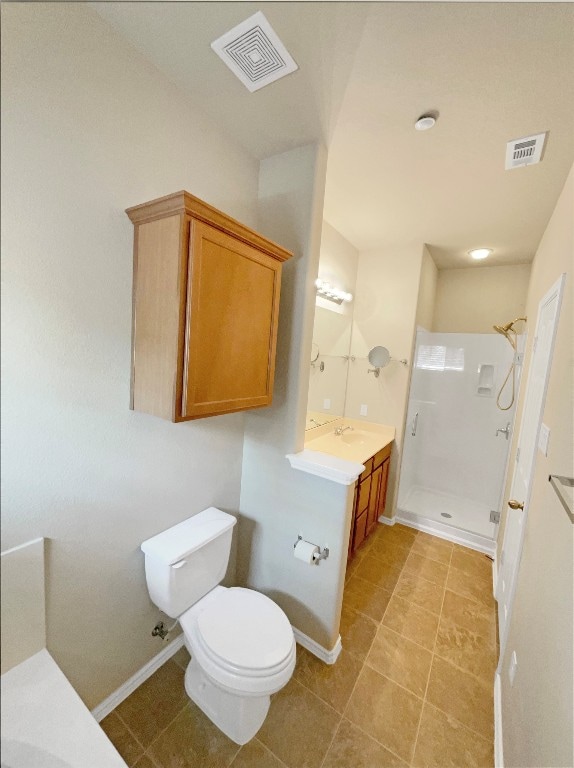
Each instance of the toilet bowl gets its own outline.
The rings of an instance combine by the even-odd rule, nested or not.
[[[185,689],[192,701],[231,739],[239,744],[245,744],[255,735],[263,723],[269,708],[271,695],[281,689],[291,678],[295,666],[296,646],[291,624],[282,609],[269,598],[253,590],[237,587],[223,588],[219,583],[225,574],[229,556],[232,529],[236,522],[234,517],[213,507],[143,542],[141,547],[145,554],[146,579],[150,596],[155,604],[168,615],[179,620],[191,659],[185,674]]]
[[[186,646],[192,657],[185,674],[186,692],[195,703],[226,735],[238,744],[244,744],[256,734],[266,717],[270,703],[270,695],[281,689],[291,679],[296,659],[295,643],[291,626],[282,610],[266,596],[249,589],[217,587],[180,617]]]

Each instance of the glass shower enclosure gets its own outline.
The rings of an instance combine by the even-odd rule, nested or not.
[[[418,330],[405,431],[397,510],[397,520],[491,554],[494,550],[514,418],[515,403],[503,411],[497,405],[497,396],[514,358],[514,351],[503,337],[493,334],[434,333]],[[500,399],[500,405],[505,408],[511,401],[511,377]],[[516,368],[517,390],[519,368],[517,364]]]

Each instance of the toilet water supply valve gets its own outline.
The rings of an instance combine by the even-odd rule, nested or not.
[[[162,640],[166,639],[166,638],[169,633],[176,625],[177,621],[170,627],[166,627],[163,621],[159,620],[156,624],[154,628],[151,633],[152,636],[155,637],[159,636]]]

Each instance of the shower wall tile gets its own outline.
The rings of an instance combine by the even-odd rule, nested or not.
[[[496,430],[513,419],[514,407],[506,412],[496,407],[496,394],[502,384],[513,357],[512,349],[504,338],[496,334],[448,334],[419,331],[417,335],[417,351],[415,355],[405,433],[398,506],[407,510],[408,493],[412,488],[419,487],[471,500],[493,509],[498,508],[509,444],[503,435],[496,436]],[[494,375],[494,393],[492,397],[478,396],[477,391],[480,365],[493,365]],[[440,347],[451,351],[446,355],[446,364],[453,366],[451,370],[430,369],[432,365],[440,366]],[[418,412],[416,435],[411,434],[415,416]],[[424,347],[427,354],[420,352]]]

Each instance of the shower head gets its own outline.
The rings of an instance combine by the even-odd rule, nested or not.
[[[501,334],[506,336],[510,330],[516,333],[513,325],[519,321],[525,321],[526,323],[527,317],[518,317],[512,321],[502,326],[496,325],[493,326],[494,330]]]
[[[507,338],[513,348],[516,349],[516,345],[513,339],[509,333],[513,332],[516,338],[517,333],[514,327],[514,324],[519,321],[525,321],[526,323],[527,317],[518,317],[512,321],[502,326],[498,325],[494,325],[493,329]]]
[[[509,342],[512,347],[516,350],[516,345],[514,340],[510,334],[511,329],[515,333],[516,333],[512,327],[512,323],[503,326],[495,325],[493,327],[495,331],[503,335]]]

